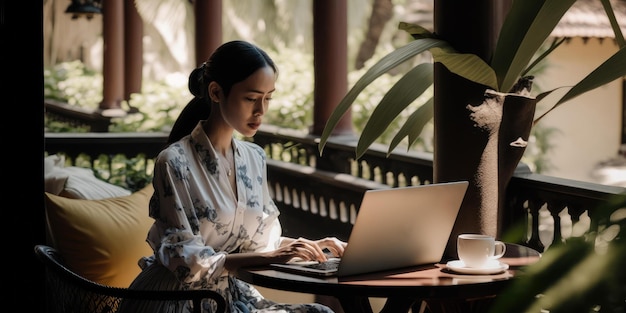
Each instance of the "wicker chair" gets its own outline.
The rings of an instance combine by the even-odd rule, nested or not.
[[[217,304],[217,313],[226,312],[226,303],[224,298],[218,293],[212,290],[157,291],[153,290],[136,290],[107,286],[88,280],[73,272],[64,265],[63,259],[56,249],[45,245],[35,245],[35,253],[39,260],[46,266],[46,303],[49,312],[60,313],[115,313],[122,299],[129,299],[151,301],[191,301],[193,306],[193,313],[201,313],[201,302],[205,299],[209,299]]]

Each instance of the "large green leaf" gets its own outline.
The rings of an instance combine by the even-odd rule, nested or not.
[[[511,63],[521,44],[522,39],[525,37],[532,22],[532,19],[540,9],[544,1],[531,0],[529,1],[513,1],[512,6],[503,23],[496,46],[491,64],[497,76],[500,84],[508,71]]]
[[[424,63],[417,66],[405,74],[385,95],[381,100],[372,113],[365,126],[359,139],[356,150],[356,159],[360,158],[377,138],[383,133],[397,116],[410,104],[427,90],[433,84],[433,65],[429,63]]]
[[[476,55],[472,54],[463,54],[458,52],[448,45],[438,47],[434,47],[429,51],[433,54],[434,62],[439,62],[446,66],[450,71],[467,79],[487,86],[497,91],[497,79],[495,73],[489,65]],[[414,39],[418,40],[428,38],[437,38],[434,34],[421,26],[409,23],[401,22],[398,29],[408,32]]]
[[[508,92],[517,81],[521,73],[528,65],[533,57],[549,36],[563,16],[576,0],[527,0],[523,1],[515,1],[503,25],[494,56],[492,65],[500,81],[499,85],[502,92]],[[539,4],[542,4],[537,12],[533,14]],[[532,18],[532,22],[528,25],[528,18]]]
[[[435,62],[440,62],[450,71],[471,81],[485,85],[494,90],[498,90],[498,84],[496,75],[492,68],[479,57],[473,54],[451,53],[435,48],[431,50]]]
[[[408,33],[415,39],[431,38],[435,38],[434,34],[425,28],[419,25],[404,22],[400,22],[398,28],[400,30],[402,30]]]
[[[587,242],[577,241],[564,245],[552,246],[544,253],[539,261],[526,267],[522,272],[518,273],[515,281],[497,297],[489,312],[497,313],[504,312],[514,313],[517,312],[527,312],[528,307],[535,305],[537,296],[557,283],[562,276],[567,273],[589,254],[591,247]]]
[[[410,148],[418,139],[425,125],[432,120],[434,112],[434,99],[431,97],[427,102],[422,105],[408,117],[405,123],[391,141],[387,155],[388,157],[403,139],[408,136],[408,144],[407,148]]]
[[[622,48],[626,46],[626,41],[624,38],[618,23],[616,19],[614,11],[611,5],[610,0],[601,0],[601,2],[609,20],[615,35],[615,39],[620,47]]]
[[[526,312],[539,312],[544,309],[550,312],[593,312],[592,308],[598,303],[591,302],[590,299],[597,298],[595,294],[599,291],[598,287],[602,286],[602,281],[607,279],[607,275],[611,275],[605,269],[620,266],[624,256],[618,249],[610,250],[606,253],[601,255],[594,253],[587,254],[587,256],[569,269],[569,271],[561,271],[561,276],[551,281],[554,283],[542,293]],[[581,278],[581,273],[585,274]]]
[[[321,154],[328,139],[334,129],[340,120],[350,107],[361,92],[376,79],[390,70],[421,53],[435,47],[449,47],[448,43],[438,39],[427,38],[412,41],[405,45],[393,51],[385,56],[371,67],[355,84],[348,92],[333,111],[325,126],[320,139],[319,150]]]

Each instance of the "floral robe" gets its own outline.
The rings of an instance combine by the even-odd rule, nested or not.
[[[225,269],[224,263],[227,253],[268,251],[278,247],[281,239],[281,226],[278,219],[279,212],[269,194],[266,176],[266,156],[264,150],[254,143],[233,139],[237,193],[236,198],[224,169],[220,164],[221,160],[202,128],[202,120],[190,134],[163,150],[155,160],[153,184],[155,191],[150,203],[150,215],[156,220],[146,237],[155,255],[141,259],[139,263],[143,270],[131,285],[133,289],[215,289],[226,298],[229,312],[332,312],[328,307],[318,304],[280,304],[266,299],[251,285],[238,279]],[[167,304],[127,303],[122,304],[122,311],[133,312],[185,312],[189,309],[187,303],[171,303]],[[203,305],[211,312],[209,303]]]

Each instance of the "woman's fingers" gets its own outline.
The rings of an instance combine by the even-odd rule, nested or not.
[[[288,246],[289,250],[284,251],[290,251],[291,259],[298,258],[305,260],[309,260],[322,262],[327,261],[327,253],[324,253],[325,248],[327,250],[335,256],[342,257],[347,243],[340,240],[335,237],[329,237],[314,241],[304,238],[299,238],[291,242]]]
[[[324,249],[325,249],[329,250],[332,254],[339,257],[343,256],[343,253],[347,244],[347,243],[340,240],[335,237],[328,237],[318,241],[317,244]]]
[[[314,260],[322,262],[326,261],[327,259],[321,247],[315,242],[304,238],[300,238],[292,243],[299,248],[297,252],[301,253],[300,257],[305,257],[309,260]]]

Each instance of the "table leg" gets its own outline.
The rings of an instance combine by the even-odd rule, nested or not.
[[[343,309],[343,308],[338,298],[334,296],[326,295],[316,295],[315,298],[315,302],[318,303],[322,304],[328,307],[336,313],[346,313]]]
[[[453,300],[449,299],[443,300],[426,300],[427,306],[427,312],[434,313],[481,313],[488,312],[494,298],[484,298],[480,299],[473,299],[467,300],[461,299]]]
[[[357,296],[353,297],[347,297],[337,296],[338,299],[344,311],[344,312],[365,313],[373,313],[370,302],[368,297],[361,297]]]
[[[360,297],[337,297],[341,304],[343,311],[347,313],[374,313],[371,306],[370,301],[368,297]],[[409,312],[415,302],[419,301],[414,298],[389,297],[386,301],[383,307],[379,313],[396,313]]]
[[[414,298],[409,298],[389,297],[385,303],[380,313],[390,313],[409,312],[413,305],[418,300]]]

